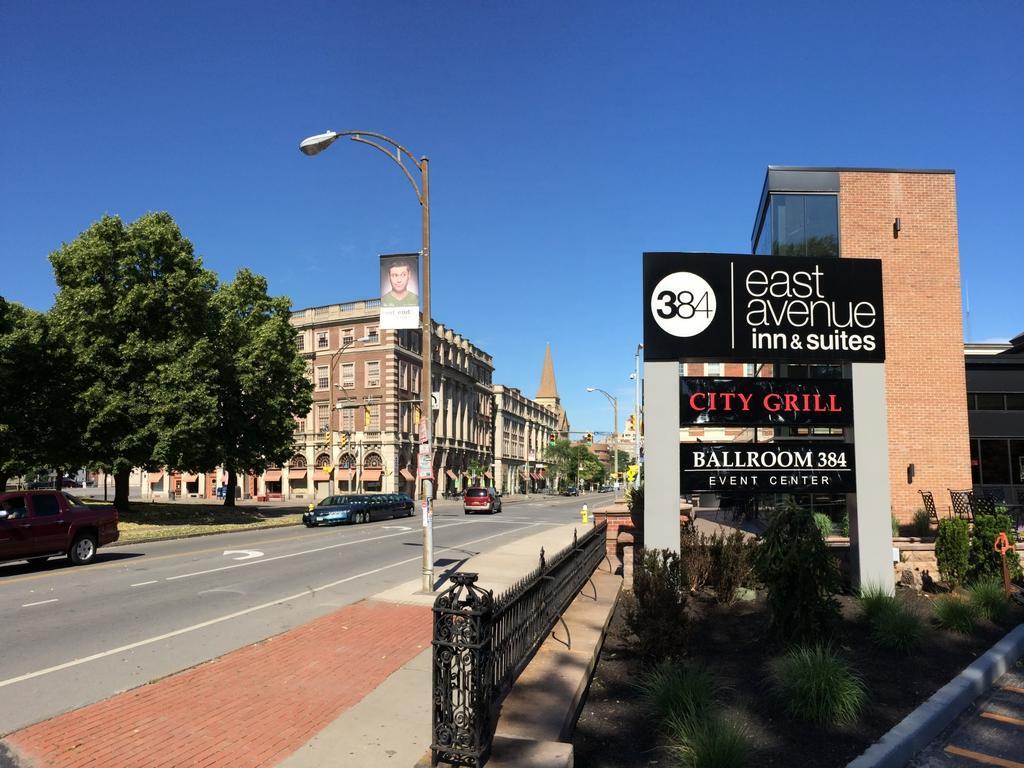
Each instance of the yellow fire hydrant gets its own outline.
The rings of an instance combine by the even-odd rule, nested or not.
[[[586,504],[584,504],[581,510],[581,516],[583,525],[588,523],[588,508]]]

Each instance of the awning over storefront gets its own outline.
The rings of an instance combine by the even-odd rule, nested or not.
[[[403,478],[408,481],[414,481],[415,479],[414,475],[406,468],[401,468],[400,473]]]
[[[289,468],[289,479],[293,480],[302,479],[306,477],[307,472],[307,468]]]
[[[163,471],[158,471],[156,472],[148,472],[149,483],[154,484],[160,482],[163,476]]]
[[[377,482],[381,480],[382,469],[378,468],[364,468],[361,475],[362,482]]]
[[[493,475],[491,471],[487,470],[486,472],[485,470],[484,476],[488,479],[493,479]]]
[[[187,483],[198,482],[199,474],[188,473],[184,473],[183,477],[183,481]]]
[[[537,481],[541,480],[541,476],[539,474],[535,473],[530,473],[530,475],[533,480]]]
[[[456,474],[451,469],[447,469],[446,472],[447,476],[453,480],[457,480],[458,478]]]
[[[335,475],[337,480],[347,482],[351,480],[354,474],[354,470],[350,469],[336,469]]]
[[[330,477],[329,473],[325,471],[321,470],[315,470],[313,477],[314,481],[317,482],[329,481]]]
[[[282,475],[282,471],[278,469],[273,470],[267,470],[264,475],[264,480],[267,482],[280,482]]]

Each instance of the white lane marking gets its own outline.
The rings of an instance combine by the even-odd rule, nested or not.
[[[394,534],[387,534],[379,536],[343,542],[312,549],[270,557],[262,559],[188,573],[164,578],[165,582],[218,572],[231,569],[272,562],[280,560],[329,550],[399,536],[407,535],[407,531]],[[451,527],[467,524],[473,521],[453,523],[443,526],[436,526],[435,529]]]
[[[129,585],[132,587],[136,587],[148,585],[152,584],[157,583],[157,580],[149,580],[151,581],[146,581],[138,583],[133,584]]]
[[[37,606],[51,603],[58,602],[59,599],[55,598],[46,600],[24,604],[20,607],[24,608]]]
[[[410,527],[402,526],[382,526],[380,530],[392,530],[409,531],[413,529]]]
[[[0,688],[107,657],[178,636],[250,614],[263,609],[311,595],[356,579],[375,574],[394,567],[422,560],[422,554],[417,556],[392,563],[288,596],[156,636],[53,666],[0,681]],[[497,537],[506,535],[514,531],[504,531],[500,533],[446,547],[435,548],[435,552],[458,549]],[[531,524],[517,530],[524,530],[535,526]]]
[[[223,556],[234,555],[241,555],[241,557],[235,557],[234,560],[241,561],[261,557],[265,554],[261,551],[255,550],[227,550],[223,552]]]

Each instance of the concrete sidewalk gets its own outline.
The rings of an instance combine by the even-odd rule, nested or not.
[[[20,765],[39,768],[175,768],[182,766],[299,767],[413,765],[430,746],[432,595],[419,595],[417,579],[277,636],[164,679],[10,734],[4,742]],[[550,528],[464,562],[459,570],[481,572],[481,585],[499,592],[536,568],[541,546],[549,557],[571,543],[574,528],[584,532],[579,523]]]

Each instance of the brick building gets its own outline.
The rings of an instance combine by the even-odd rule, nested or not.
[[[876,258],[882,261],[885,314],[886,356],[885,368],[892,511],[901,522],[909,521],[921,502],[918,490],[930,490],[938,496],[948,488],[970,488],[971,472],[964,368],[955,179],[954,172],[841,168],[798,168],[769,166],[756,217],[751,242],[754,254],[838,258]],[[809,375],[798,366],[779,366],[776,375]],[[849,376],[848,367],[835,366],[834,374]]]

